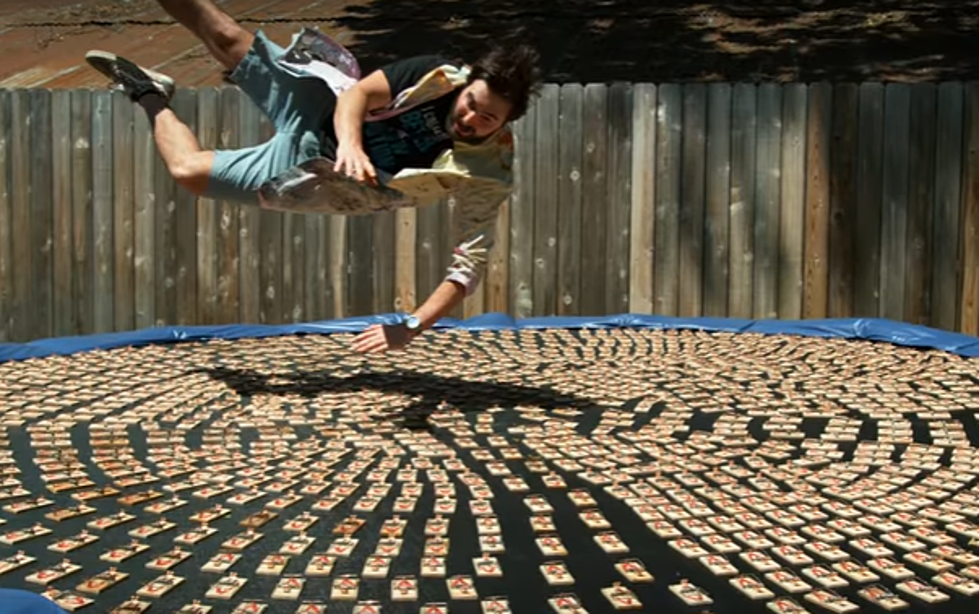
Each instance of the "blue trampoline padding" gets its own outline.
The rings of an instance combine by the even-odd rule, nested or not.
[[[21,590],[0,588],[0,614],[68,614],[64,610],[47,598],[32,592]]]
[[[650,329],[690,329],[716,332],[778,334],[885,342],[897,345],[940,350],[966,357],[979,357],[979,337],[883,319],[760,320],[725,318],[685,318],[630,314],[596,317],[537,317],[517,320],[503,313],[488,313],[464,320],[444,318],[435,325],[436,330],[461,329],[468,330],[621,328]],[[149,328],[133,331],[45,339],[22,343],[0,343],[0,362],[29,359],[103,349],[218,339],[257,338],[301,334],[357,333],[374,324],[389,324],[401,321],[404,314],[391,313],[379,315],[286,325],[261,325],[251,324],[208,326],[174,326]]]

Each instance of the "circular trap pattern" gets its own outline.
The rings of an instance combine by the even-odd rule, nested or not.
[[[349,351],[350,335],[294,335],[128,347],[0,363],[0,585],[42,593],[69,610],[107,612],[559,612],[738,612],[973,611],[979,587],[979,498],[976,426],[978,362],[953,354],[864,341],[743,333],[618,328],[475,331],[453,330],[426,335],[404,352],[365,357]]]

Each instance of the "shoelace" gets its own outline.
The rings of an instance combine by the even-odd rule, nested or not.
[[[453,250],[453,261],[449,268],[449,272],[472,272],[478,265],[486,262],[486,248],[475,248],[476,245],[483,240],[484,235],[480,235],[471,241],[462,243]]]

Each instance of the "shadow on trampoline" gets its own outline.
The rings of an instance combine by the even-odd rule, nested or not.
[[[249,370],[216,367],[198,370],[211,378],[224,384],[243,397],[252,397],[262,395],[296,395],[306,398],[314,398],[324,393],[339,394],[358,393],[370,391],[414,397],[413,402],[388,414],[373,407],[372,420],[394,420],[398,426],[411,429],[427,429],[429,417],[442,406],[447,406],[465,413],[478,413],[497,407],[532,406],[546,410],[565,409],[585,410],[597,406],[593,400],[560,392],[549,387],[537,387],[508,383],[477,381],[428,373],[405,371],[390,373],[359,373],[348,376],[339,376],[333,371],[301,371],[293,373],[269,375]]]

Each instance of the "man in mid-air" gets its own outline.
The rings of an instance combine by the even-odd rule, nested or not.
[[[237,86],[266,114],[276,132],[266,143],[234,150],[204,150],[190,128],[168,107],[176,85],[172,78],[105,51],[90,51],[85,59],[148,113],[157,148],[175,182],[194,195],[270,207],[314,194],[322,206],[313,210],[347,214],[371,213],[407,204],[393,197],[387,183],[407,169],[445,169],[466,179],[450,189],[457,208],[459,246],[455,248],[447,276],[424,303],[396,325],[373,325],[356,337],[353,348],[364,353],[400,349],[455,308],[481,282],[499,208],[512,187],[513,140],[508,124],[524,115],[541,81],[537,53],[527,45],[495,48],[470,65],[434,56],[421,56],[395,61],[361,78],[356,60],[339,44],[317,31],[304,29],[286,50],[269,40],[261,30],[249,32],[209,0],[157,0],[165,11],[199,38]],[[354,181],[361,192],[342,190],[341,182]]]

